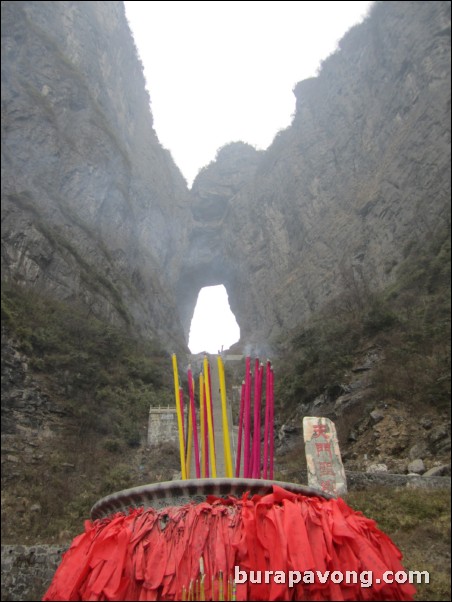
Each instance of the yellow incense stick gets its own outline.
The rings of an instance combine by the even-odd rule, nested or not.
[[[202,575],[201,579],[200,588],[200,599],[201,601],[205,601],[205,590],[204,583],[205,575]]]
[[[175,397],[177,416],[179,436],[180,455],[181,469],[181,475],[183,480],[186,480],[185,449],[183,433],[183,419],[181,411],[180,403],[179,382],[177,364],[177,359],[175,354],[173,354],[172,359],[174,379]]]
[[[206,455],[205,442],[205,413],[204,381],[202,372],[199,377],[200,405],[200,421],[201,455],[201,477],[206,478],[206,474],[205,459]]]
[[[222,358],[219,354],[217,359],[218,363],[218,369],[220,385],[220,391],[222,407],[222,417],[223,437],[224,455],[225,459],[226,477],[231,478],[233,477],[233,473],[231,452],[228,422],[226,392],[224,368]]]
[[[204,359],[204,374],[206,397],[206,404],[208,423],[208,430],[210,455],[210,460],[212,476],[213,478],[217,478],[216,469],[215,449],[214,442],[214,436],[210,392],[209,372],[208,367],[208,360],[206,356]]]

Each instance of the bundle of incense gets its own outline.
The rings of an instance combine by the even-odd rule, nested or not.
[[[254,361],[254,375],[251,370],[251,359],[248,355],[245,360],[245,378],[242,383],[239,414],[238,439],[235,462],[231,456],[230,426],[228,420],[228,405],[223,358],[219,355],[217,359],[221,410],[221,421],[225,474],[219,476],[217,468],[217,458],[215,446],[214,401],[212,394],[211,370],[208,357],[204,355],[202,372],[199,376],[199,429],[196,405],[195,385],[190,365],[187,372],[189,402],[186,414],[184,410],[184,395],[179,380],[176,354],[172,356],[181,467],[181,478],[184,480],[190,477],[192,459],[194,455],[196,478],[204,478],[222,476],[229,478],[236,477],[273,479],[274,431],[274,415],[273,372],[270,361],[266,361],[264,396],[264,365],[256,357]],[[263,402],[265,396],[265,410]]]

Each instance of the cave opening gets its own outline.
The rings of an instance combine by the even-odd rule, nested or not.
[[[234,315],[231,310],[225,285],[203,287],[199,292],[191,324],[188,345],[191,352],[195,354],[203,352],[214,353],[227,349],[240,339],[240,329]]]

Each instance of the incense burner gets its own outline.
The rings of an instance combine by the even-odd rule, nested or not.
[[[383,582],[383,574],[403,572],[400,552],[386,535],[378,531],[374,521],[353,510],[342,500],[298,484],[247,478],[208,478],[157,483],[120,491],[97,501],[91,512],[94,521],[85,521],[85,531],[74,540],[43,599],[48,600],[226,600],[362,600],[362,581],[342,581],[341,575],[376,575],[375,588],[365,584],[367,600],[412,600],[415,590],[409,583]]]
[[[299,484],[259,479],[241,478],[208,478],[204,479],[178,480],[151,484],[123,490],[107,496],[99,500],[91,509],[91,516],[93,520],[105,517],[116,512],[126,511],[130,508],[149,507],[156,509],[172,506],[181,506],[191,502],[198,503],[205,501],[208,496],[240,498],[246,491],[253,495],[265,495],[271,493],[275,485],[293,493],[330,499],[335,496],[320,492],[316,489],[305,486]]]

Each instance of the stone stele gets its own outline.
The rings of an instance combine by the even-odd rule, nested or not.
[[[345,473],[341,458],[338,440],[334,423],[327,418],[321,417],[304,417],[303,422],[303,431],[308,473],[308,485],[321,491],[335,495],[343,495],[347,493],[347,487]]]

